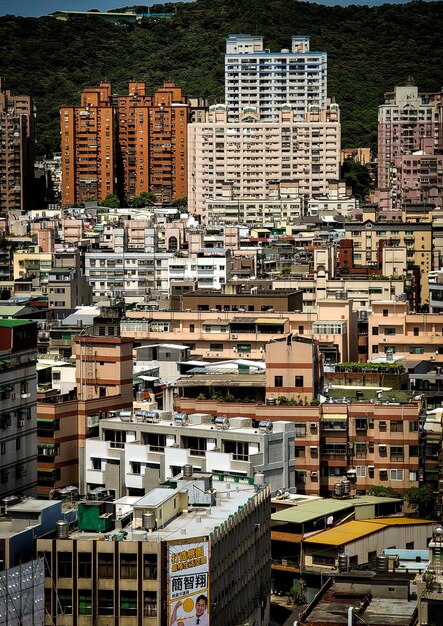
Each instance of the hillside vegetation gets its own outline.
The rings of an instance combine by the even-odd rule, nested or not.
[[[421,91],[438,90],[443,84],[442,42],[443,22],[443,5],[438,2],[417,2],[401,5],[330,7],[293,0],[198,0],[193,3],[175,4],[175,18],[155,21],[147,19],[136,25],[110,24],[96,18],[84,18],[62,21],[49,17],[37,18],[0,17],[0,73],[15,92],[31,94],[36,100],[38,153],[50,152],[59,148],[59,109],[62,104],[78,104],[80,91],[84,85],[94,85],[105,79],[112,82],[116,93],[124,93],[130,80],[145,80],[152,91],[166,80],[174,80],[190,95],[206,95],[212,103],[223,100],[225,39],[228,34],[241,32],[265,35],[265,46],[275,50],[290,46],[291,34],[307,34],[311,36],[311,49],[328,51],[328,91],[342,107],[343,146],[366,145],[376,146],[377,106],[383,102],[383,94],[412,75]]]

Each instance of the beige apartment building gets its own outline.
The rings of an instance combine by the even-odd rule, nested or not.
[[[318,339],[325,362],[358,361],[357,314],[352,311],[352,303],[347,300],[324,300],[317,302],[317,308],[310,312],[281,311],[277,312],[247,310],[249,305],[246,297],[242,295],[240,304],[245,304],[245,311],[232,310],[222,311],[213,310],[175,311],[166,310],[154,311],[127,311],[126,318],[121,323],[121,337],[128,337],[143,344],[171,342],[177,342],[191,346],[193,355],[205,359],[230,359],[237,358],[262,359],[266,343],[274,337],[281,338],[282,335],[292,333]]]
[[[404,357],[409,359],[419,355],[419,359],[435,361],[439,363],[443,362],[443,316],[438,313],[414,313],[409,311],[409,306],[407,302],[380,301],[372,304],[372,315],[368,318],[369,324],[369,355],[392,353],[396,356]]]
[[[204,223],[208,221],[207,201],[219,202],[227,199],[227,188],[231,187],[230,199],[239,201],[251,200],[254,218],[262,218],[254,214],[261,208],[252,201],[272,199],[275,194],[275,183],[298,181],[298,193],[293,195],[295,200],[300,196],[327,195],[330,180],[339,179],[340,145],[340,111],[337,103],[329,103],[325,109],[313,105],[308,108],[303,121],[297,120],[294,109],[288,104],[283,105],[279,113],[279,120],[272,123],[262,121],[257,108],[249,107],[244,110],[238,122],[228,122],[229,112],[225,104],[210,106],[207,123],[189,125],[188,158],[189,167],[188,178],[188,206],[191,213],[201,215]],[[290,218],[292,208],[286,209]]]
[[[386,240],[390,246],[406,248],[406,258],[408,266],[417,266],[420,270],[421,279],[420,300],[421,304],[425,304],[429,297],[429,290],[427,282],[427,273],[434,268],[433,264],[432,227],[431,223],[405,223],[393,221],[376,222],[372,220],[346,224],[345,239],[353,239],[354,259],[356,265],[369,266],[377,267],[377,259],[380,241]]]

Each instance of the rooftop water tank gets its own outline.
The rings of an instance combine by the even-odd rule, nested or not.
[[[191,477],[193,474],[193,466],[190,464],[185,464],[182,471],[183,473],[183,477]]]
[[[348,572],[349,570],[349,555],[345,554],[340,554],[338,558],[338,566],[339,572]]]
[[[259,431],[262,432],[272,432],[273,428],[273,424],[272,421],[268,420],[264,420],[259,422]]]
[[[146,531],[155,530],[156,526],[156,522],[155,513],[151,511],[148,511],[142,514],[142,523],[143,529],[148,530]]]
[[[55,535],[57,539],[68,539],[69,537],[69,522],[65,520],[58,520],[55,524]]]
[[[336,482],[334,486],[334,496],[339,497],[343,496],[344,490],[342,482]]]
[[[387,555],[381,554],[383,555],[378,555],[376,558],[376,572],[379,573],[387,573],[389,570],[389,559],[388,555]]]
[[[215,427],[218,429],[228,429],[229,427],[229,421],[228,417],[224,416],[225,417],[216,417],[214,421]]]
[[[351,491],[351,483],[349,480],[345,479],[342,482],[343,490],[343,494],[346,495],[350,495]]]

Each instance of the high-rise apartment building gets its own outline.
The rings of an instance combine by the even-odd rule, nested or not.
[[[85,88],[82,93],[80,106],[63,107],[60,112],[61,118],[62,174],[62,204],[67,205],[73,205],[91,198],[104,199],[107,195],[116,193],[116,176],[117,172],[116,153],[116,132],[117,128],[116,113],[111,103],[111,83],[101,83],[100,87],[94,88]]]
[[[339,179],[340,143],[340,113],[338,104],[328,103],[327,107],[310,106],[302,121],[298,121],[296,112],[288,105],[284,105],[278,114],[278,119],[272,122],[264,122],[256,108],[251,107],[241,115],[238,122],[229,122],[229,111],[226,105],[215,105],[210,108],[207,122],[203,124],[193,124],[189,126],[189,149],[188,153],[189,169],[188,206],[191,213],[199,213],[204,221],[208,221],[207,201],[238,200],[249,199],[253,201],[275,198],[275,183],[281,183],[286,187],[285,194],[288,198],[288,186],[292,181],[294,190],[292,197],[327,195],[330,181]],[[290,213],[282,214],[282,219],[289,219]],[[254,212],[255,204],[250,212]]]
[[[31,96],[23,95],[14,96],[10,90],[6,90],[2,78],[0,78],[0,209],[5,212],[13,210],[25,211],[30,208],[34,161],[34,115]]]
[[[297,119],[302,120],[309,106],[316,105],[322,108],[326,107],[327,91],[327,53],[310,51],[310,41],[308,36],[292,36],[291,49],[283,49],[277,53],[271,53],[269,49],[264,49],[262,36],[255,36],[244,34],[229,35],[227,40],[225,60],[225,98],[229,113],[229,121],[239,121],[244,110],[251,106],[257,108],[262,122],[277,122],[282,105],[289,103],[293,109]]]
[[[0,324],[0,497],[21,493],[25,495],[32,495],[36,493],[37,479],[37,439],[36,416],[36,367],[35,360],[37,345],[37,322],[13,319],[1,319]]]
[[[411,84],[396,87],[394,92],[385,94],[385,103],[379,107],[378,124],[378,181],[380,208],[385,219],[400,219],[402,207],[401,171],[403,163],[405,157],[423,149],[424,140],[431,140],[435,148],[443,147],[443,92],[437,93],[419,93],[418,87]],[[427,182],[424,175],[422,183],[426,186]],[[428,150],[432,147],[428,145]]]
[[[102,200],[109,194],[115,194],[124,202],[144,191],[153,192],[162,202],[186,196],[187,186],[187,125],[191,116],[191,106],[181,89],[173,83],[166,83],[152,96],[147,95],[144,83],[130,82],[127,96],[113,96],[110,83],[101,83],[99,87],[85,88],[81,96],[81,106],[61,108],[62,159],[62,201],[64,205],[72,205],[92,197]]]

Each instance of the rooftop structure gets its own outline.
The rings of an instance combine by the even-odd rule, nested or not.
[[[70,531],[67,525],[59,524],[54,537],[38,540],[37,549],[47,562],[63,563],[57,570],[51,569],[51,577],[45,579],[45,587],[52,591],[46,624],[57,615],[63,614],[66,624],[73,624],[79,614],[85,624],[105,624],[110,616],[123,620],[126,625],[161,626],[167,609],[169,623],[195,617],[197,599],[203,595],[205,600],[205,617],[214,626],[249,622],[264,626],[269,622],[269,565],[270,549],[269,526],[269,490],[257,479],[256,484],[215,482],[207,474],[193,475],[185,465],[182,474],[175,477],[171,487],[159,486],[140,499],[123,498],[113,502],[107,499],[96,500],[92,491],[89,499],[80,503],[81,513],[78,530]],[[199,489],[209,498],[206,504],[195,504]],[[107,529],[102,529],[105,518]],[[97,570],[98,578],[91,574]]]

